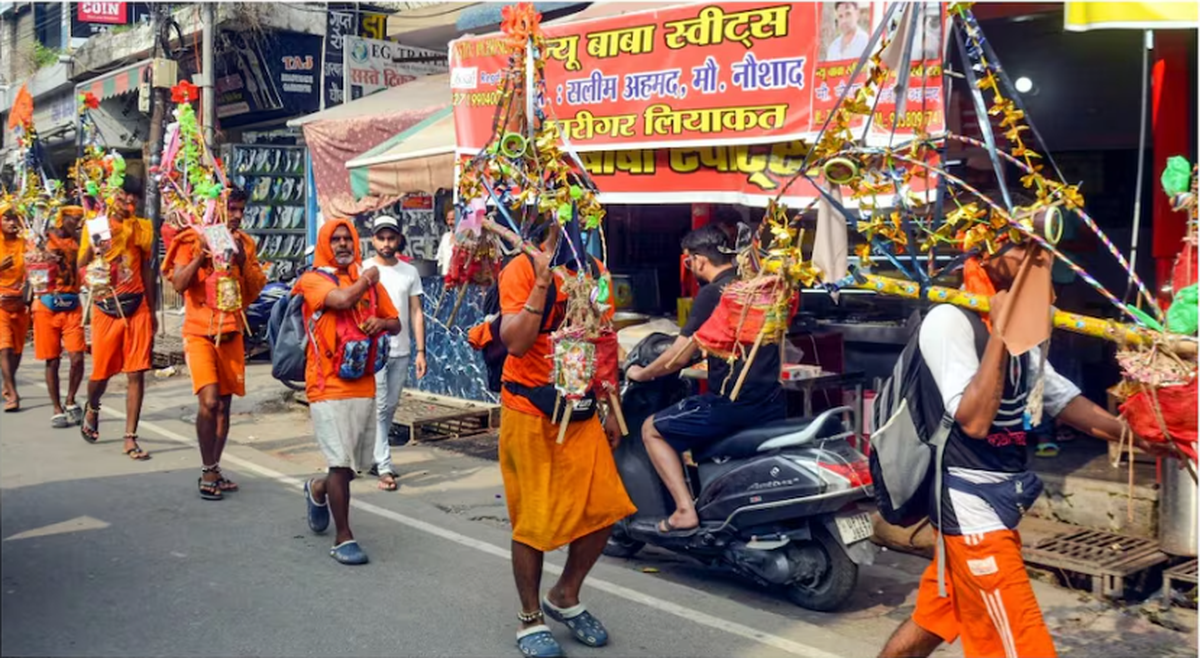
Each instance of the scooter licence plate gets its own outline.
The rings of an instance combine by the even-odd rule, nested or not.
[[[870,538],[874,532],[869,513],[854,513],[835,516],[835,522],[844,545],[852,544]]]

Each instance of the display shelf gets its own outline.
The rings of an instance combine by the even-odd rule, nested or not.
[[[281,227],[279,223],[294,224],[296,217],[292,213],[301,213],[307,204],[307,190],[304,179],[304,147],[287,145],[234,144],[226,147],[225,161],[233,164],[229,176],[250,195],[245,208],[252,225],[242,227],[245,232],[257,237],[259,259],[264,261],[281,260],[301,260],[305,256],[270,255],[264,251],[268,241],[286,244],[294,239],[306,237],[307,231],[305,225]],[[287,198],[281,198],[276,188],[287,188]],[[268,193],[261,197],[255,196],[256,189]],[[278,249],[280,244],[270,244],[271,248]],[[300,198],[290,198],[298,193]],[[295,211],[287,210],[292,208],[300,209]]]

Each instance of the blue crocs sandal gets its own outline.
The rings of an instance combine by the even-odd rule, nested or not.
[[[355,540],[349,540],[333,547],[330,552],[331,557],[340,563],[346,565],[363,565],[369,562],[368,557]]]
[[[608,642],[609,638],[607,631],[602,623],[587,610],[583,603],[564,609],[558,608],[551,603],[547,597],[542,598],[542,609],[550,618],[567,626],[575,639],[581,643],[593,648],[605,646]]]
[[[542,624],[517,632],[517,646],[523,656],[534,658],[560,658],[565,655],[561,647],[547,626]]]
[[[312,492],[312,481],[310,480],[304,484],[304,491],[306,499],[307,515],[308,525],[313,532],[319,534],[324,532],[328,527],[330,520],[330,514],[328,506],[328,501],[324,504],[319,504],[313,499]]]

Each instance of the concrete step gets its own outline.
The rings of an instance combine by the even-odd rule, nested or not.
[[[1124,462],[1115,467],[1109,460],[1106,442],[1082,438],[1062,445],[1062,451],[1058,457],[1048,459],[1031,457],[1031,467],[1043,481],[1046,490],[1029,513],[1031,517],[1137,537],[1153,539],[1157,538],[1157,514],[1158,488],[1155,464]]]

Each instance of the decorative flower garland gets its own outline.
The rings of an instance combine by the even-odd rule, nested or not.
[[[540,27],[541,17],[528,2],[504,7],[502,28],[510,53],[500,86],[500,94],[490,142],[462,168],[458,184],[459,220],[448,288],[470,282],[490,284],[499,269],[501,248],[496,235],[503,235],[530,254],[538,250],[524,239],[540,223],[553,220],[562,227],[559,249],[567,249],[577,272],[562,266],[554,267],[558,290],[567,296],[565,319],[552,336],[554,381],[561,402],[571,403],[591,393],[608,396],[621,420],[616,398],[616,335],[605,315],[611,308],[611,291],[606,277],[593,277],[587,264],[590,258],[573,227],[594,231],[603,238],[600,229],[605,212],[598,200],[596,188],[576,156],[563,148],[565,138],[553,117],[548,117],[542,100],[546,98],[545,59],[546,39]],[[564,413],[559,438],[562,442],[571,413]]]

